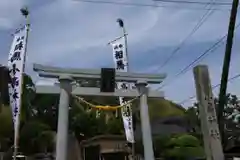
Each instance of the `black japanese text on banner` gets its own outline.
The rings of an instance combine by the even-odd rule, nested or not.
[[[11,80],[11,83],[9,84],[9,88],[10,104],[12,109],[12,113],[15,131],[16,131],[16,128],[19,123],[20,109],[22,86],[22,75],[24,67],[25,50],[27,34],[27,26],[25,26],[16,31],[16,32],[10,49],[8,61],[9,72]]]
[[[126,37],[123,37],[111,43],[113,50],[113,57],[115,65],[116,71],[121,72],[127,72],[128,70],[128,63],[127,58],[125,41],[124,38]],[[123,120],[123,124],[124,124],[126,138],[128,142],[133,143],[135,142],[134,139],[133,123],[132,122],[133,118],[132,117],[132,111],[131,104],[130,104],[121,108],[121,112]],[[120,89],[128,89],[128,87],[131,87],[130,84],[129,84],[125,82],[117,82],[117,88]],[[121,105],[122,105],[126,103],[126,102],[124,99],[124,97],[119,97],[120,106]]]

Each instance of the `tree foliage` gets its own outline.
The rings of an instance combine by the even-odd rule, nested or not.
[[[59,95],[37,95],[35,91],[35,86],[30,76],[24,74],[24,83],[22,99],[21,116],[20,141],[20,150],[25,154],[31,154],[39,152],[47,152],[53,150],[54,146],[54,141],[57,129],[58,106],[59,102]],[[116,118],[112,115],[106,124],[106,114],[113,114],[109,112],[101,112],[101,116],[97,116],[94,109],[86,111],[87,106],[84,104],[80,104],[75,99],[71,99],[69,107],[69,134],[75,135],[79,142],[80,141],[97,135],[106,134],[124,134],[124,129],[121,117]],[[174,103],[171,102],[164,99],[159,100],[157,99],[149,99],[150,113],[150,118],[179,115],[184,115],[184,111],[178,106],[174,106]],[[1,144],[7,143],[6,148],[10,148],[13,143],[12,141],[13,133],[13,128],[11,114],[11,108],[8,106],[2,108],[2,112],[0,114],[0,121],[5,123],[1,123],[0,134],[0,140]],[[92,103],[114,105],[118,104],[118,98],[84,97],[88,101]],[[156,146],[157,150],[162,150],[165,146],[158,142],[166,140],[167,139],[159,139]],[[85,82],[80,85],[87,86],[94,86],[98,85],[97,82]],[[132,106],[136,109],[138,106],[138,102]]]
[[[185,112],[185,117],[187,121],[188,125],[188,128],[190,129],[189,131],[193,133],[197,133],[201,132],[200,122],[198,112],[198,108],[194,106],[195,107],[189,107]]]
[[[35,122],[31,122],[25,123],[25,125],[21,128],[20,137],[20,149],[23,153],[28,154],[35,153],[40,151],[44,151],[48,149],[49,145],[44,146],[47,148],[43,148],[43,143],[49,143],[54,139],[53,134],[53,132],[49,126],[40,122],[36,121]],[[51,135],[48,133],[52,133]]]
[[[229,142],[228,138],[231,137],[231,139],[237,142],[239,138],[239,135],[237,134],[240,128],[240,118],[240,105],[238,97],[235,95],[228,93],[225,98],[226,98],[225,101],[226,103],[224,107],[224,111],[223,115],[225,127],[224,133],[225,131],[224,138],[225,140],[226,138],[226,142]],[[186,112],[186,116],[190,125],[192,129],[192,132],[197,133],[199,133],[201,132],[200,127],[200,120],[198,107],[200,107],[198,103],[195,103],[193,107],[189,107],[187,111]],[[216,113],[218,110],[218,98],[215,98],[214,101],[216,109]],[[228,144],[224,144],[225,147]],[[199,135],[199,137],[201,137],[200,134]]]
[[[237,96],[232,94],[228,93],[225,98],[225,103],[226,101],[224,108],[224,119],[225,123],[231,127],[233,130],[233,128],[237,129],[240,121],[240,102]],[[197,102],[196,104],[195,102],[194,107],[189,108],[188,111],[194,108],[194,112],[192,112],[194,116],[194,114],[198,116],[198,108],[199,106]],[[218,98],[215,98],[214,101],[216,109],[216,113],[218,110]]]
[[[168,145],[169,141],[170,141],[171,137],[170,135],[165,135],[167,136],[159,136],[153,137],[153,145],[154,149],[155,157],[163,157],[164,155],[164,151]]]
[[[162,135],[154,136],[153,139],[153,144],[155,157],[160,157],[165,159],[174,160],[185,160],[188,158],[195,158],[204,157],[204,150],[202,146],[201,141],[196,137],[189,134],[179,134],[175,135]],[[143,147],[142,142],[141,140],[136,142],[136,153],[141,154],[143,154]]]
[[[204,157],[204,150],[199,140],[195,137],[191,135],[185,134],[183,135],[179,135],[175,137],[172,137],[169,142],[166,146],[163,153],[164,157],[171,159],[180,160],[184,160],[188,158],[195,158]]]
[[[2,109],[0,113],[0,120],[1,124],[0,131],[0,146],[1,144],[0,150],[6,150],[9,146],[10,142],[11,144],[12,136],[11,136],[13,132],[12,117],[11,110],[9,106],[2,106]]]
[[[107,133],[109,134],[120,135],[124,134],[124,132],[123,123],[121,118],[111,118],[107,124]]]

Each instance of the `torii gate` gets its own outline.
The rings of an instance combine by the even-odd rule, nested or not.
[[[144,154],[145,160],[154,160],[154,156],[153,147],[152,141],[151,128],[149,120],[149,113],[148,108],[147,97],[154,98],[160,98],[164,97],[164,93],[160,91],[151,90],[146,86],[149,84],[159,84],[166,78],[166,74],[144,74],[136,73],[116,72],[115,80],[118,82],[122,81],[131,83],[135,83],[137,89],[130,89],[124,90],[120,89],[116,89],[115,92],[110,93],[106,93],[100,92],[99,88],[82,87],[74,86],[72,82],[80,80],[100,80],[101,76],[101,70],[93,69],[80,69],[62,68],[49,66],[45,66],[38,64],[34,64],[33,70],[37,72],[40,77],[49,78],[54,78],[59,79],[60,85],[48,86],[36,86],[36,92],[39,94],[60,94],[59,106],[58,121],[57,139],[56,150],[56,160],[67,160],[67,145],[68,123],[68,109],[70,96],[69,93],[76,95],[93,96],[105,96],[128,97],[140,97],[140,110],[141,120],[142,136],[144,147]]]

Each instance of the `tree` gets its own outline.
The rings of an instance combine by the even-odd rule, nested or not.
[[[226,125],[232,128],[230,129],[237,129],[239,124],[239,120],[238,120],[240,113],[240,106],[239,101],[236,95],[233,95],[229,93],[229,94],[226,95],[226,104],[224,108],[224,118],[225,124],[228,124]],[[199,125],[200,123],[199,124],[198,107],[199,107],[198,103],[194,103],[194,106],[189,108],[188,109],[186,113],[188,119],[193,123],[195,123],[195,125]],[[216,109],[216,113],[218,110],[218,99],[216,98],[215,97],[214,101]]]
[[[22,102],[21,113],[21,120],[20,143],[20,148],[24,153],[29,154],[40,152],[44,152],[50,150],[53,142],[49,140],[52,139],[57,129],[58,106],[59,100],[59,95],[37,95],[35,91],[35,87],[31,77],[25,74],[24,79]],[[71,99],[70,105],[69,107],[70,111],[69,122],[70,133],[76,136],[79,141],[88,138],[98,135],[103,134],[124,134],[124,129],[121,117],[117,118],[112,117],[108,124],[105,123],[105,112],[102,112],[100,117],[96,117],[96,110],[93,109],[87,113],[85,109],[90,107],[85,104],[76,103],[75,99]],[[160,116],[177,115],[183,115],[184,113],[183,109],[179,109],[179,106],[175,106],[172,102],[165,100],[154,99],[150,101],[150,105],[152,117]],[[118,105],[118,98],[96,97],[83,97],[88,101],[97,104]],[[92,81],[88,82],[82,82],[81,85],[84,86],[97,86],[99,82]],[[7,122],[12,122],[11,115],[11,111],[9,106],[9,118]],[[6,133],[11,132],[12,136],[12,132],[4,129],[2,132],[3,133],[9,137]],[[162,115],[163,111],[164,107],[164,115]],[[11,127],[8,123],[5,124]],[[138,105],[133,107],[137,108]],[[158,114],[156,114],[156,108]],[[176,108],[174,111],[174,107]],[[0,119],[1,121],[1,114]]]
[[[226,104],[224,107],[224,133],[224,142],[225,142],[223,147],[225,148],[229,145],[234,143],[235,144],[240,144],[239,138],[240,126],[240,105],[238,97],[236,95],[228,94],[226,96]],[[216,111],[218,108],[218,99],[216,99],[215,101],[216,107]]]
[[[8,68],[6,66],[2,66],[0,63],[0,78],[1,76],[0,81],[0,110],[2,106],[2,104],[4,105],[8,105],[9,103],[9,99],[8,84],[10,82],[10,78]]]
[[[59,99],[59,95],[48,95],[44,94],[42,95],[36,95],[35,100],[34,98],[34,103],[32,104],[32,108],[31,108],[33,115],[31,118],[32,120],[36,120],[48,125],[52,130],[56,131],[57,129],[57,125],[58,109]]]
[[[124,133],[124,129],[123,125],[122,118],[116,118],[112,117],[107,124],[107,132],[108,134],[121,135]]]
[[[189,107],[185,112],[185,117],[187,121],[189,130],[191,133],[195,133],[199,132],[197,133],[201,132],[200,123],[198,112],[198,108],[195,106],[191,107]]]
[[[21,119],[25,121],[29,120],[30,118],[34,116],[33,103],[35,99],[36,94],[35,91],[35,86],[30,76],[26,74],[24,74],[23,85],[22,101],[21,110]]]
[[[88,138],[98,135],[106,133],[107,129],[106,123],[105,122],[105,118],[104,114],[100,114],[102,115],[99,117],[96,116],[96,112],[95,110],[91,110],[87,112],[82,109],[84,108],[79,105],[77,107],[76,105],[72,105],[72,106],[70,109],[70,130],[76,137],[79,141]]]
[[[40,153],[44,153],[53,152],[55,147],[55,142],[56,132],[55,132],[51,130],[43,130],[45,131],[41,131],[38,136],[34,137],[33,140],[34,146],[37,146],[39,154]]]
[[[48,139],[52,139],[50,132],[52,132],[51,127],[46,123],[40,121],[46,121],[46,114],[39,115],[43,111],[42,107],[36,104],[36,100],[40,100],[36,96],[35,90],[35,86],[30,76],[24,73],[23,86],[22,91],[23,91],[22,95],[21,116],[20,114],[21,119],[20,136],[20,146],[23,152],[28,154],[42,150],[43,142],[50,142],[49,140],[45,141],[48,136]],[[8,106],[1,107],[2,109],[0,115],[1,126],[0,133],[0,141],[3,147],[0,148],[7,150],[12,146],[13,142],[13,126],[11,108],[8,100]],[[44,100],[37,101],[38,104],[43,105],[39,102],[46,102],[46,100],[49,96],[45,96]],[[52,114],[51,117],[55,117]]]
[[[4,150],[3,151],[9,148],[12,141],[13,133],[13,128],[12,115],[11,110],[9,106],[2,106],[2,109],[0,113],[0,120],[1,124],[0,131],[0,150]]]
[[[238,99],[236,95],[228,94],[226,96],[226,104],[224,108],[224,118],[227,129],[228,127],[231,130],[236,130],[240,129],[239,123],[240,117],[239,118],[240,112],[240,104]],[[218,99],[215,99],[216,109],[217,111],[218,109]]]
[[[0,117],[1,125],[0,134],[0,138],[1,150],[5,151],[8,150],[11,152],[11,149],[9,150],[13,144],[13,124],[11,107],[9,103],[9,98],[7,85],[5,85],[5,89],[3,91],[6,93],[3,93],[4,97],[3,101],[5,105],[1,105]],[[24,122],[20,124],[22,124],[27,120],[30,115],[31,108],[29,107],[32,105],[30,105],[34,97],[34,92],[35,94],[34,88],[35,88],[33,83],[31,77],[25,74],[22,76],[24,77],[23,92],[22,96],[21,115],[21,122]],[[7,70],[6,66],[5,69]],[[7,81],[6,78],[5,81]]]
[[[164,156],[164,152],[169,143],[171,139],[171,136],[167,135],[165,136],[159,136],[153,137],[153,145],[154,149],[155,157],[162,157]]]
[[[204,157],[204,150],[199,140],[195,137],[191,135],[186,134],[182,135],[178,135],[171,138],[165,149],[163,155],[165,155],[163,156],[172,160],[184,160],[188,158],[197,158]]]
[[[230,137],[233,137],[234,141],[235,140],[239,139],[238,133],[240,128],[240,105],[238,97],[235,95],[228,93],[225,98],[226,98],[226,104],[224,108],[224,119],[225,129],[224,140],[225,138],[227,143],[230,140],[226,140]],[[188,120],[191,124],[193,126],[196,128],[200,127],[200,121],[198,115],[198,107],[199,107],[198,103],[195,103],[193,107],[190,107],[187,111],[187,118]],[[218,110],[218,98],[215,98],[214,101],[216,109],[216,113]],[[228,144],[224,144],[224,148],[226,145]]]
[[[22,128],[20,134],[20,151],[27,155],[44,151],[47,151],[49,148],[53,148],[54,143],[53,142],[55,134],[48,125],[42,123],[37,121],[35,121],[26,123],[25,124]]]

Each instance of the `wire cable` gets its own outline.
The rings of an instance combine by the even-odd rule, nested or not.
[[[189,38],[191,38],[200,28],[208,19],[214,12],[213,10],[207,10],[199,20],[196,25],[195,25],[193,29],[177,47],[170,53],[170,55],[162,64],[157,70],[160,70],[161,69],[169,63],[180,49],[182,48]],[[205,7],[206,7],[210,4],[212,5],[209,7],[211,8],[214,3],[214,2],[211,4],[211,1],[210,3],[206,5]]]
[[[224,40],[227,36],[227,34],[226,34],[222,37],[215,43],[211,46],[205,51],[195,59],[189,64],[185,67],[173,77],[174,78],[167,83],[163,85],[156,89],[158,90],[168,85],[175,80],[176,80],[176,78],[186,73],[194,67],[201,61],[205,58],[206,58],[208,54],[213,52],[217,49],[224,44]],[[240,23],[238,23],[236,27],[236,30],[240,25]]]
[[[150,7],[163,8],[182,9],[199,10],[217,10],[228,11],[231,9],[229,8],[225,9],[221,8],[216,8],[208,9],[204,8],[188,7],[170,6],[163,5],[149,4],[135,3],[119,2],[107,1],[101,0],[95,1],[97,0],[74,0],[72,1],[81,2],[87,3],[100,4],[108,4],[120,6],[126,6],[143,7]]]
[[[172,82],[178,77],[186,73],[195,66],[193,66],[193,65],[198,62],[200,62],[203,58],[204,60],[205,56],[211,52],[214,52],[217,48],[221,46],[222,45],[218,45],[222,43],[220,42],[223,42],[224,38],[226,38],[226,36],[223,37],[215,43],[202,54],[195,59],[189,64],[181,70],[174,76],[172,80],[171,80],[167,83],[166,83],[158,88],[156,89],[158,90],[168,85]]]
[[[180,102],[179,104],[182,105],[192,99],[196,97],[196,95],[194,95]],[[240,74],[238,74],[228,79],[227,83],[228,81],[228,83],[234,80],[235,80],[235,79],[240,77]],[[212,89],[215,89],[221,85],[220,82],[219,84],[212,86]]]
[[[184,4],[192,4],[205,5],[209,3],[210,2],[206,2],[194,1],[180,0],[153,0],[157,2],[171,3]],[[232,3],[226,2],[217,2],[213,5],[228,5],[226,6],[231,5],[232,5]]]

